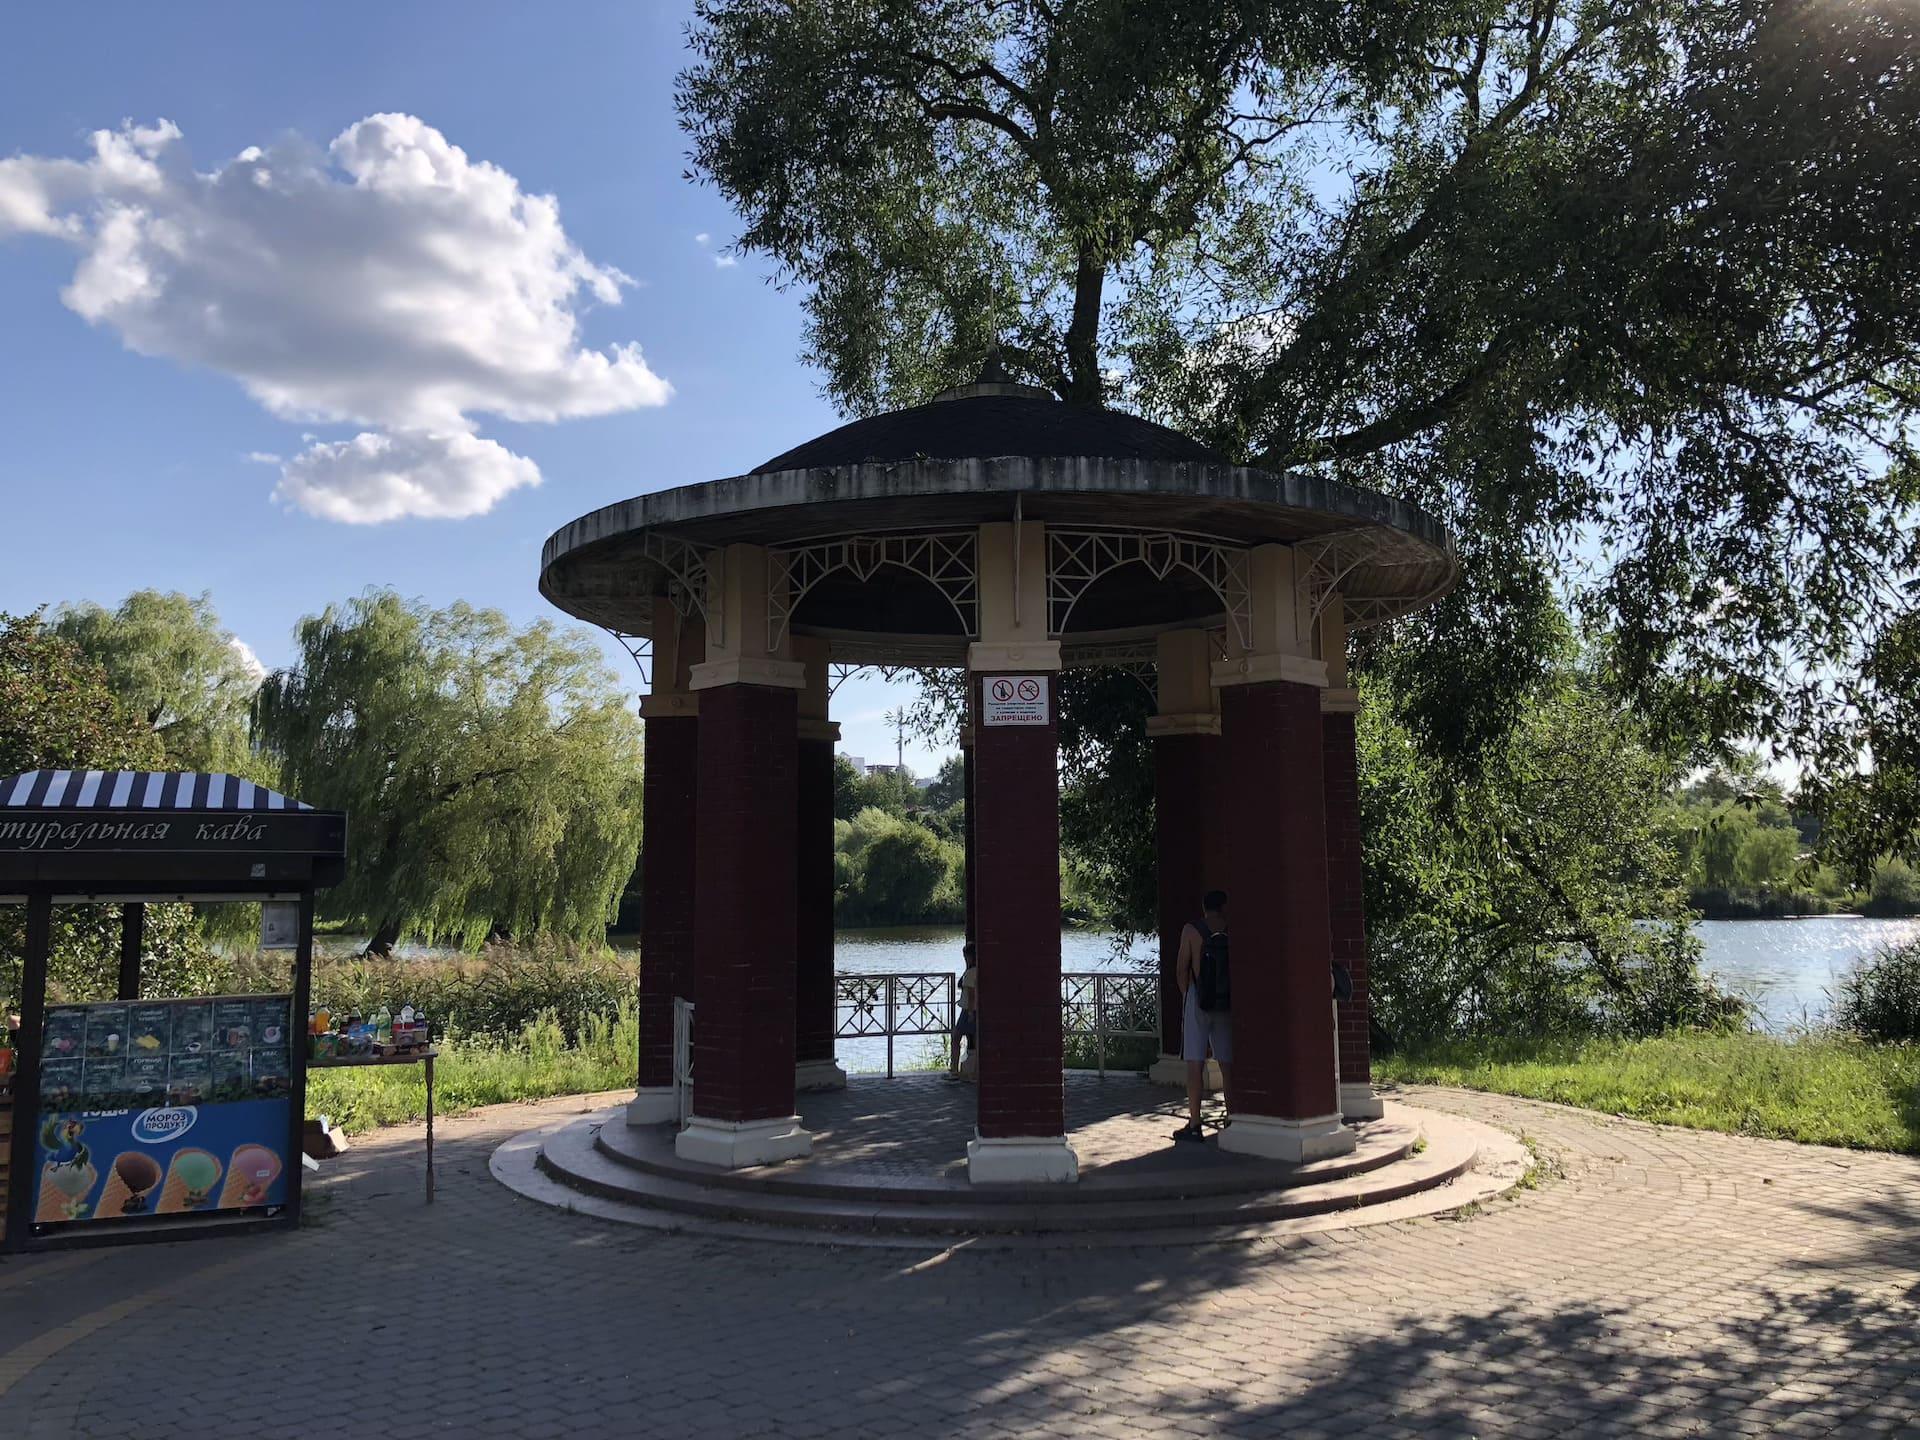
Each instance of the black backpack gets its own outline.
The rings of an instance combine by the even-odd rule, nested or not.
[[[1196,924],[1203,941],[1196,982],[1199,1008],[1209,1012],[1230,1010],[1231,993],[1228,953],[1228,935],[1224,932],[1212,932],[1203,919]]]

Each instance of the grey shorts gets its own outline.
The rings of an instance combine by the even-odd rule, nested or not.
[[[1222,1064],[1232,1064],[1231,1011],[1204,1011],[1199,1007],[1197,986],[1189,985],[1184,998],[1183,1059],[1190,1061],[1205,1061],[1210,1046],[1214,1060]]]

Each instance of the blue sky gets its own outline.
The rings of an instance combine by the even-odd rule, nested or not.
[[[735,218],[714,191],[689,183],[671,101],[687,13],[680,4],[411,4],[400,6],[29,7],[13,15],[0,62],[0,489],[5,514],[0,610],[86,599],[111,605],[138,587],[210,592],[224,622],[270,666],[288,661],[296,620],[370,586],[387,585],[436,605],[461,599],[502,609],[519,622],[555,615],[536,592],[539,545],[575,514],[632,494],[739,472],[839,421],[796,356],[802,323],[797,296],[776,291],[757,262],[722,263]],[[858,676],[835,696],[847,752],[892,758],[882,714],[904,691]],[[132,249],[115,241],[129,210],[141,228]],[[545,226],[539,196],[553,196],[563,237]],[[930,774],[937,757],[909,745],[908,763]],[[631,661],[609,640],[609,658],[631,682]],[[370,257],[372,283],[341,267]]]

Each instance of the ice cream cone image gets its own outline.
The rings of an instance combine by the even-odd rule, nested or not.
[[[209,1152],[196,1148],[182,1149],[173,1157],[156,1213],[163,1214],[181,1213],[204,1208],[223,1172],[221,1162]]]
[[[99,1177],[91,1163],[69,1163],[43,1166],[43,1176],[35,1216],[35,1223],[59,1222],[86,1218],[88,1212],[85,1199]]]
[[[237,1147],[229,1160],[226,1181],[221,1193],[218,1209],[242,1208],[264,1204],[271,1187],[281,1171],[281,1160],[275,1152],[261,1145],[248,1144]]]
[[[149,1209],[148,1197],[161,1178],[160,1166],[150,1155],[139,1151],[125,1151],[114,1160],[96,1210],[97,1218],[110,1218],[147,1213]]]

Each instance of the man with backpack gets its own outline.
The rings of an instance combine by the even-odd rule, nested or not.
[[[1230,1007],[1231,997],[1227,939],[1227,897],[1224,891],[1209,891],[1202,900],[1203,918],[1183,929],[1176,965],[1176,979],[1183,993],[1183,1057],[1186,1063],[1190,1123],[1174,1134],[1177,1141],[1203,1141],[1201,1117],[1205,1065],[1209,1048],[1221,1071],[1223,1098],[1230,1105],[1232,1048]]]

